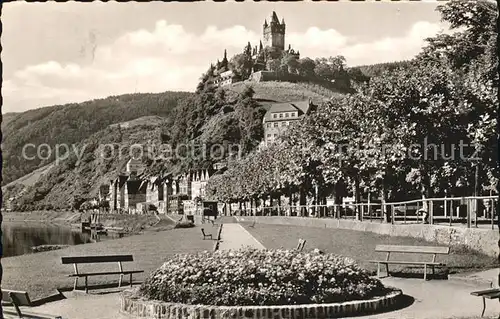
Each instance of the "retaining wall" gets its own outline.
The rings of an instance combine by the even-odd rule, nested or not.
[[[349,220],[331,219],[322,218],[267,216],[248,217],[244,216],[236,216],[237,221],[253,222],[255,219],[257,223],[287,225],[328,228],[337,228],[371,232],[384,235],[420,238],[425,240],[434,242],[452,247],[455,246],[464,246],[483,253],[487,255],[497,257],[498,255],[498,249],[499,231],[490,229],[453,227],[437,225],[421,224],[392,224],[366,221],[362,222]]]

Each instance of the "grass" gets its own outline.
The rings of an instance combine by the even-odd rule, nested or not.
[[[55,293],[57,288],[71,288],[73,284],[73,279],[66,276],[73,272],[73,265],[61,265],[61,256],[73,256],[119,254],[133,254],[134,262],[124,263],[124,269],[142,269],[146,273],[134,275],[134,281],[142,280],[172,255],[178,253],[190,253],[213,249],[213,241],[203,240],[199,227],[186,229],[177,229],[156,232],[152,231],[139,235],[95,243],[73,246],[64,249],[12,257],[2,258],[3,271],[2,288],[6,289],[27,291],[33,300],[50,296]],[[79,266],[79,272],[90,271],[94,272],[98,271],[117,270],[117,266],[114,262],[109,264],[95,264]],[[97,276],[89,278],[89,285],[96,285],[118,283],[118,276]],[[126,276],[123,282],[128,283]],[[84,283],[83,278],[78,283]]]
[[[250,223],[241,223],[247,230],[267,248],[272,249],[282,248],[289,249],[295,248],[300,237],[306,240],[305,250],[311,250],[317,248],[323,251],[347,256],[357,260],[360,266],[376,275],[376,264],[367,261],[371,260],[378,260],[385,257],[385,253],[375,253],[375,246],[379,244],[408,245],[440,245],[419,239],[407,237],[394,237],[367,232],[350,230],[306,227],[294,226],[258,224],[254,227],[249,227]],[[498,267],[496,258],[463,248],[452,249],[449,255],[438,255],[437,261],[446,263],[450,273],[468,272],[473,270],[494,268]],[[408,254],[391,254],[391,259],[396,260],[417,260],[431,260],[432,255]],[[423,274],[423,267],[409,267],[390,265],[390,273],[416,273]]]
[[[316,84],[269,81],[270,82],[261,82],[257,83],[253,82],[238,82],[227,88],[230,90],[229,96],[232,92],[240,94],[247,85],[251,85],[255,92],[254,98],[259,99],[286,102],[290,102],[311,99],[316,103],[320,103],[326,99],[330,99],[331,97],[340,94]]]

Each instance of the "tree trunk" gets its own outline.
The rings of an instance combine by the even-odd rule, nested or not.
[[[292,214],[293,198],[293,194],[291,190],[291,187],[288,191],[289,199],[289,209],[288,216],[291,216]]]
[[[281,216],[282,209],[281,205],[282,207],[281,198],[281,194],[276,195],[278,196],[277,199],[278,211],[278,215]]]
[[[306,193],[303,186],[301,184],[299,191],[299,205],[301,206],[300,209],[300,216],[305,216],[306,212],[306,207],[305,207],[307,203]]]
[[[432,217],[430,221],[429,222],[429,217],[431,213],[432,208],[431,205],[433,204],[426,200],[426,199],[430,198],[430,179],[425,168],[421,166],[421,194],[423,202],[422,201],[422,206],[423,214],[425,214],[424,219],[424,223],[432,222]]]
[[[387,208],[386,206],[387,196],[386,181],[384,176],[382,181],[381,190],[381,213],[383,217],[383,221],[386,223],[390,222],[390,221]]]
[[[355,175],[354,178],[353,188],[354,200],[355,204],[360,204],[361,202],[360,180],[358,175]],[[361,221],[363,220],[363,212],[360,205],[355,205],[355,210],[358,216],[358,220]]]
[[[268,196],[264,195],[263,194],[262,201],[262,216],[266,216],[267,212],[266,207],[265,209],[266,205],[266,197]]]

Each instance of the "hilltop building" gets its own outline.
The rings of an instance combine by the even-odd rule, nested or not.
[[[269,24],[267,23],[267,19],[265,19],[263,27],[263,38],[265,47],[270,47],[275,48],[279,50],[284,50],[285,46],[285,32],[286,26],[284,20],[280,23],[276,13],[273,10],[270,20]]]
[[[280,103],[273,103],[264,116],[263,120],[264,132],[264,139],[263,144],[268,145],[274,141],[290,125],[302,118],[303,116],[308,114],[314,107],[314,105],[310,99],[308,101],[304,101]]]
[[[285,47],[286,25],[284,19],[280,22],[276,13],[273,11],[269,21],[266,18],[263,25],[263,30],[262,39],[257,46],[251,47],[250,41],[245,48],[243,53],[247,55],[251,61],[251,73],[266,71],[270,73],[277,73],[276,70],[269,70],[268,61],[275,60],[280,61],[283,56],[287,54],[299,59],[300,55],[299,51],[295,51],[290,44],[286,50]],[[227,59],[227,53],[225,49],[223,60],[219,62],[214,66],[216,77],[214,81],[214,85],[219,87],[229,85],[237,81],[234,73],[229,68],[229,63]],[[249,79],[254,79],[258,78],[261,81],[269,78],[274,80],[279,78],[270,74],[265,78],[261,76],[257,77],[250,75]]]

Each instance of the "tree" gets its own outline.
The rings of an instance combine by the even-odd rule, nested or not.
[[[280,70],[281,66],[281,62],[279,60],[273,59],[269,59],[271,60],[267,60],[266,64],[266,68],[268,71],[277,72]]]
[[[244,80],[248,78],[250,76],[252,69],[252,61],[251,56],[250,56],[246,54],[236,54],[231,60],[229,64],[229,68],[233,71],[234,75],[240,80]]]
[[[299,65],[298,60],[296,56],[292,54],[284,54],[284,55],[281,60],[281,65],[286,71],[287,72],[292,74],[297,73],[297,70]]]
[[[316,65],[314,61],[314,60],[311,59],[306,57],[299,60],[298,59],[298,63],[297,70],[298,68],[298,73],[303,76],[314,76],[315,74],[314,70]]]
[[[333,57],[325,58],[320,58],[316,59],[316,65],[314,70],[315,74],[325,79],[330,81],[332,80],[339,79],[345,75],[345,58],[342,56],[337,56]]]

